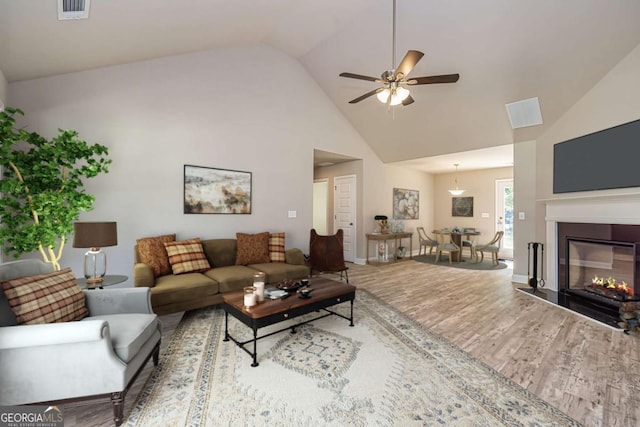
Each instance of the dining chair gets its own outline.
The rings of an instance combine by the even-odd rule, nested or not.
[[[482,262],[484,258],[484,252],[488,252],[492,254],[492,263],[498,265],[499,265],[498,255],[501,245],[501,241],[504,235],[504,231],[498,231],[490,242],[482,245],[475,245],[475,258],[478,263],[478,251],[481,255],[480,262]]]
[[[416,229],[418,233],[419,241],[420,245],[419,254],[417,255],[421,255],[424,248],[424,255],[426,255],[426,250],[429,246],[429,255],[431,255],[434,248],[438,247],[438,241],[432,238],[428,235],[423,227],[417,227]]]
[[[460,253],[460,247],[454,243],[451,239],[451,235],[443,230],[437,233],[438,244],[436,248],[436,258],[435,263],[438,264],[439,260],[442,253],[447,253],[449,257],[449,264],[452,265],[452,258],[454,253]]]
[[[461,244],[462,244],[461,251],[461,256],[463,256],[464,248],[469,247],[470,259],[473,260],[475,255],[474,252],[475,240],[475,236],[464,235],[465,238],[462,239]],[[476,228],[465,228],[464,231],[476,232]]]

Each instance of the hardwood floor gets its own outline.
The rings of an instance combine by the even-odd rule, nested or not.
[[[511,282],[512,270],[472,271],[407,261],[379,267],[350,265],[349,276],[351,283],[378,296],[502,374],[587,426],[640,426],[640,336],[636,334],[627,335],[521,292]],[[93,403],[72,407],[64,407],[66,426],[94,426],[113,425],[110,403]],[[125,418],[129,413],[136,396],[151,371],[150,363],[126,397]],[[163,343],[167,342],[182,314],[162,316],[164,330]]]

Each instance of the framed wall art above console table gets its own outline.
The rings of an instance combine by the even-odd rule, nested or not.
[[[366,234],[367,243],[366,256],[366,264],[381,265],[396,262],[401,260],[412,259],[412,232],[404,232],[402,233],[376,233]],[[370,260],[370,245],[375,242],[375,261]],[[408,256],[405,256],[406,251],[406,247],[402,245],[402,239],[409,238],[409,247]],[[399,252],[403,253],[402,257],[397,256]]]

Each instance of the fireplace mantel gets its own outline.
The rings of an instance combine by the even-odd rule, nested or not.
[[[563,222],[586,223],[631,224],[640,224],[640,193],[619,193],[613,194],[557,198],[538,200],[546,204],[546,234],[545,263],[547,267],[546,278],[546,287],[551,290],[558,291],[557,250],[558,246],[557,239],[557,223]]]

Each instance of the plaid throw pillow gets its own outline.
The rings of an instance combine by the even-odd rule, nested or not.
[[[237,243],[237,248],[236,265],[245,265],[265,263],[271,262],[269,255],[269,232],[262,232],[264,233],[252,234],[236,233]]]
[[[203,272],[209,270],[211,267],[205,255],[201,242],[198,237],[193,239],[176,242],[168,242],[164,244],[167,251],[172,270],[174,275],[192,272]]]
[[[284,231],[279,233],[271,233],[269,236],[269,255],[271,262],[278,263],[283,263],[286,261],[285,256],[285,235]]]
[[[38,324],[73,321],[82,319],[89,314],[85,304],[84,293],[78,285],[70,267],[62,270],[46,274],[19,278],[2,282],[2,287],[16,318],[17,324]]]
[[[176,234],[171,234],[160,236],[143,238],[136,240],[140,262],[149,265],[153,271],[154,277],[157,277],[170,274],[172,273],[172,269],[164,243],[175,241]]]

